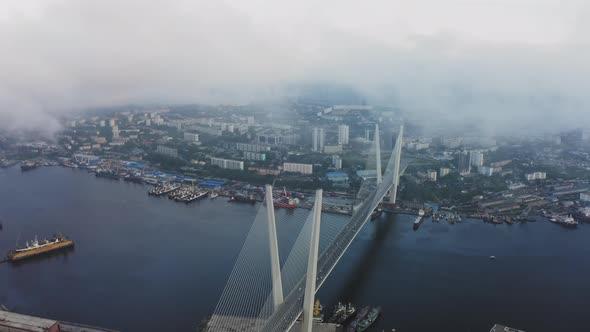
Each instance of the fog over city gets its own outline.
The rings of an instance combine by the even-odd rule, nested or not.
[[[0,129],[38,129],[49,132],[59,129],[60,115],[89,108],[134,104],[165,103],[240,103],[274,100],[298,95],[294,85],[315,83],[348,85],[366,97],[368,104],[399,107],[407,121],[421,121],[427,129],[449,124],[457,128],[469,127],[484,133],[510,133],[516,130],[546,132],[590,124],[590,37],[590,8],[586,1],[528,0],[469,1],[465,0],[374,1],[197,1],[87,1],[65,0],[29,1],[7,0],[0,14]]]

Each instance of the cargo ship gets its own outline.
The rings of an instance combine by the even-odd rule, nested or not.
[[[142,184],[144,182],[142,178],[132,175],[128,175],[123,178],[126,182]]]
[[[558,224],[565,227],[572,228],[576,228],[578,224],[578,222],[570,215],[564,216],[556,215],[555,215],[550,218],[551,223],[552,222]]]
[[[114,172],[109,170],[105,170],[99,169],[100,170],[96,170],[95,175],[97,177],[106,178],[115,180],[119,180],[120,178],[118,174]]]
[[[43,240],[39,242],[36,237],[31,243],[27,242],[25,247],[17,248],[8,252],[7,259],[9,261],[15,262],[24,259],[33,257],[55,251],[73,247],[75,242],[63,236],[56,236],[50,239]]]
[[[254,196],[253,195],[247,196],[240,194],[238,194],[233,196],[228,200],[231,202],[247,203],[251,204],[255,204],[256,202],[256,200]]]
[[[574,214],[574,217],[580,222],[590,222],[590,208],[584,208],[579,210]]]
[[[282,208],[291,209],[296,208],[299,202],[299,201],[296,197],[295,199],[285,196],[273,200],[273,204],[275,208]]]
[[[356,328],[356,332],[361,332],[365,331],[368,327],[372,325],[381,313],[381,309],[380,307],[376,307],[372,309],[371,310],[366,317],[359,322]]]
[[[426,212],[422,209],[420,209],[418,213],[418,215],[413,224],[413,229],[416,230],[418,229],[424,219],[425,213]]]

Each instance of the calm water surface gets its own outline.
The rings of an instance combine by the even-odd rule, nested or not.
[[[18,168],[0,170],[0,215],[4,228],[0,233],[0,254],[13,248],[16,242],[63,232],[76,240],[76,250],[16,265],[0,264],[0,303],[17,312],[119,329],[123,331],[192,331],[202,317],[213,311],[256,213],[257,207],[227,203],[225,199],[206,200],[190,205],[179,204],[164,198],[148,197],[146,186],[96,178],[84,171],[61,168],[42,168],[22,174]],[[425,221],[418,231],[412,231],[412,216],[384,216],[364,228],[317,295],[328,308],[338,300],[350,300],[358,305],[373,304],[383,306],[383,315],[372,330],[425,331],[487,331],[496,322],[531,331],[590,331],[590,225],[582,225],[576,230],[563,229],[544,220],[526,224],[493,226],[474,220],[454,225]]]

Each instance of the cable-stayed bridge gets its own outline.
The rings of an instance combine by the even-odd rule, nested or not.
[[[218,332],[239,331],[282,332],[290,330],[300,316],[302,316],[301,331],[311,332],[315,294],[325,281],[357,235],[389,191],[389,203],[395,203],[400,174],[404,172],[410,162],[401,158],[403,131],[401,127],[393,150],[383,173],[382,169],[379,129],[377,124],[375,131],[375,136],[366,166],[367,170],[375,169],[375,178],[364,179],[353,206],[352,216],[348,216],[322,212],[323,193],[321,189],[316,191],[314,205],[311,211],[300,209],[274,209],[272,186],[266,186],[266,202],[260,209],[250,230],[214,312],[206,326],[207,332]]]

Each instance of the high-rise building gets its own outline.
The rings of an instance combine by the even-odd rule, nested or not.
[[[110,127],[114,127],[116,123],[115,120],[116,119],[109,119],[109,125]]]
[[[470,157],[467,153],[461,153],[458,158],[458,170],[461,175],[466,175],[470,173],[471,172],[471,168]]]
[[[349,144],[349,126],[345,125],[339,125],[338,128],[338,144],[345,145]]]
[[[316,127],[314,129],[313,127],[312,140],[312,147],[313,151],[320,152],[324,151],[323,150],[325,138],[324,132],[324,128]]]
[[[342,161],[341,157],[337,155],[333,155],[332,158],[332,163],[334,168],[338,169],[342,169]]]
[[[437,181],[437,172],[434,170],[428,170],[427,173],[428,180],[433,181]]]
[[[449,174],[450,173],[450,169],[446,167],[441,167],[439,171],[439,177],[441,177],[441,178]]]
[[[119,138],[119,129],[117,125],[113,126],[112,127],[112,135],[113,139]]]
[[[484,160],[484,156],[483,152],[479,151],[471,151],[470,154],[470,162],[471,166],[478,167],[483,166]]]

